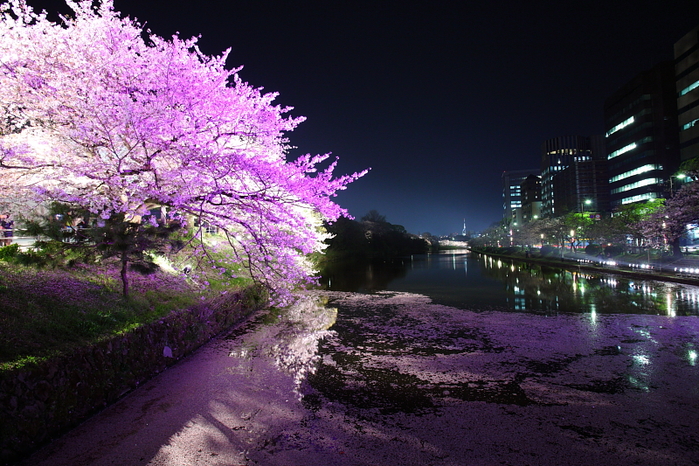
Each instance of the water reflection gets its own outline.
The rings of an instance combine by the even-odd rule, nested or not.
[[[436,254],[420,255],[377,264],[334,264],[322,273],[322,283],[328,290],[370,293],[383,290],[402,291],[427,295],[435,302],[465,309],[506,309],[518,311],[551,312],[577,312],[590,313],[593,321],[596,314],[622,313],[631,314],[657,314],[669,316],[688,315],[699,315],[699,287],[687,285],[630,278],[618,275],[565,270],[479,255],[472,255],[465,251],[453,251]]]
[[[229,356],[248,362],[250,372],[257,370],[254,366],[262,361],[270,361],[275,368],[293,379],[293,390],[297,397],[301,398],[300,388],[304,380],[315,371],[318,360],[318,342],[329,334],[329,328],[334,324],[337,317],[337,310],[313,298],[304,298],[287,308],[264,315],[259,322],[251,322],[256,327],[254,332],[248,332],[246,328],[242,328],[240,333],[232,333],[228,338],[235,341],[235,346],[231,349]]]

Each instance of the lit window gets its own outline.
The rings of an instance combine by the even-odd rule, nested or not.
[[[642,180],[637,182],[631,183],[618,188],[613,189],[611,193],[617,194],[615,193],[625,192],[634,189],[646,186],[658,184],[662,184],[663,180],[659,178],[650,178]]]
[[[612,177],[609,181],[611,183],[627,178],[637,175],[656,170],[662,170],[664,166],[655,164],[648,164]]]
[[[634,123],[634,116],[632,116],[627,119],[612,128],[606,133],[606,137],[608,137],[612,134],[628,126],[633,123]]]
[[[609,154],[608,156],[608,160],[616,157],[632,150],[636,148],[638,144],[634,143],[632,143],[628,145]]]
[[[643,194],[622,199],[621,203],[624,204],[628,204],[657,198],[657,194],[655,193],[646,193],[644,194]]]
[[[698,118],[684,125],[683,124],[682,130],[687,130],[695,126],[699,126],[699,118]]]
[[[698,87],[699,87],[699,80],[698,80],[691,84],[680,92],[680,96],[683,96],[690,92]]]

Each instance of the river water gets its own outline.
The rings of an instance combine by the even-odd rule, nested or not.
[[[523,312],[552,312],[618,314],[692,315],[699,316],[699,287],[674,283],[630,278],[619,275],[572,271],[471,254],[464,249],[433,254],[417,255],[380,264],[338,264],[324,271],[321,284],[332,291],[372,292],[385,290],[415,293],[430,297],[433,302],[468,310],[496,309]]]
[[[329,271],[323,279],[330,289],[312,291],[290,309],[266,311],[169,370],[33,457],[28,464],[45,466],[139,464],[158,466],[287,466],[294,465],[377,466],[606,465],[699,465],[699,315],[688,303],[696,300],[696,288],[554,271],[538,271],[454,253],[418,257],[380,267],[350,267],[349,272]],[[593,294],[604,293],[612,300],[617,290],[629,298],[626,304],[605,305]]]

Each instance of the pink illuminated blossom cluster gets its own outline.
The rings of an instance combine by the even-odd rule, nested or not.
[[[640,229],[653,246],[661,248],[669,247],[675,256],[681,256],[680,240],[688,231],[688,226],[696,224],[699,220],[699,182],[693,181],[686,184],[671,197],[665,201],[664,205],[653,213],[645,220],[638,223]]]
[[[287,136],[304,118],[287,116],[290,109],[273,104],[276,94],[266,93],[240,80],[237,69],[225,69],[226,53],[214,57],[201,54],[196,39],[162,38],[147,31],[134,19],[120,17],[111,0],[70,2],[73,14],[56,23],[27,6],[24,0],[12,0],[0,6],[0,175],[2,182],[1,198],[59,201],[83,207],[104,218],[123,213],[128,218],[141,218],[152,205],[166,206],[170,213],[200,220],[196,224],[213,226],[223,233],[235,250],[234,258],[248,267],[253,276],[281,294],[308,280],[310,273],[302,256],[318,250],[322,243],[318,225],[322,219],[333,220],[345,213],[331,198],[363,173],[333,177],[334,163],[327,164],[328,155],[306,156],[287,162],[288,143]]]

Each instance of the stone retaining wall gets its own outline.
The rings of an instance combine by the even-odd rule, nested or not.
[[[223,296],[215,302],[171,314],[160,320],[66,355],[51,359],[39,364],[0,374],[0,464],[10,465],[120,398],[225,330],[267,304],[267,299],[258,287],[249,289]]]

